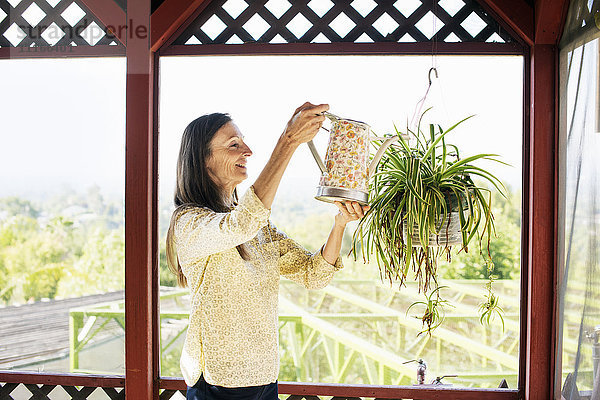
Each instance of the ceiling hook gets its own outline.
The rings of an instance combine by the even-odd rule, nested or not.
[[[428,75],[429,82],[429,86],[431,86],[432,82],[432,78],[431,76],[433,71],[435,74],[435,78],[438,78],[438,72],[436,68],[435,67],[431,67],[433,68],[430,68]]]

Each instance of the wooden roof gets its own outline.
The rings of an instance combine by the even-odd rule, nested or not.
[[[92,305],[105,302],[123,300],[125,291],[119,291],[61,300],[43,301],[25,305],[0,308],[0,369],[8,370],[38,364],[50,359],[60,358],[68,356],[69,348],[69,310],[72,308]]]

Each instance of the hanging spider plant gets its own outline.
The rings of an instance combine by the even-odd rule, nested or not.
[[[500,180],[490,172],[473,164],[479,160],[490,160],[504,164],[495,154],[478,154],[461,159],[458,147],[446,142],[447,135],[472,116],[464,119],[444,131],[439,125],[429,124],[428,135],[421,130],[421,122],[427,109],[420,118],[416,132],[406,129],[413,138],[414,144],[405,139],[406,135],[395,128],[398,138],[397,143],[386,150],[370,182],[369,195],[370,210],[360,222],[354,235],[352,251],[356,260],[357,248],[361,250],[365,262],[369,261],[371,255],[375,254],[381,276],[404,285],[412,269],[420,291],[427,295],[428,290],[439,294],[437,267],[438,259],[444,254],[449,262],[451,246],[458,246],[461,251],[467,252],[469,244],[475,241],[485,258],[484,248],[489,258],[489,243],[495,231],[491,205],[491,193],[488,188],[474,183],[471,177],[478,177],[504,195],[506,190]],[[428,323],[428,331],[433,326]]]

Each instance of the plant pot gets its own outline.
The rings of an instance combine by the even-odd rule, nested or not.
[[[455,211],[451,211],[445,219],[441,215],[436,223],[436,227],[440,234],[430,233],[428,247],[446,247],[462,245],[462,236],[459,210]],[[419,238],[419,229],[416,223],[413,227],[411,236],[412,242],[412,247],[423,247]],[[406,244],[407,234],[409,231],[406,220],[403,223],[403,239]]]
[[[446,196],[450,211],[446,216],[440,215],[436,220],[436,230],[438,234],[431,232],[429,236],[429,240],[428,247],[446,247],[462,245],[462,235],[460,219],[460,211],[457,199],[454,194],[447,194]],[[416,223],[411,231],[412,247],[423,247],[419,237],[419,228]],[[406,244],[407,236],[409,230],[405,218],[403,218],[403,239]],[[463,211],[467,209],[468,205],[465,199],[461,199]]]

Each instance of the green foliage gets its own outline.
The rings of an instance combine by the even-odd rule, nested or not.
[[[11,278],[10,280],[9,272],[4,263],[3,257],[0,254],[0,300],[6,304],[11,298],[13,294],[14,289],[14,285],[11,284]]]
[[[89,235],[82,249],[81,256],[74,262],[65,266],[65,279],[61,282],[59,292],[60,296],[76,296],[122,290],[124,286],[124,233],[122,229],[109,231],[105,228],[96,228]]]
[[[0,214],[3,212],[7,214],[8,217],[19,215],[35,218],[39,217],[39,210],[34,206],[32,202],[27,200],[12,196],[0,199]]]
[[[462,236],[461,251],[467,253],[471,242],[475,242],[486,266],[493,265],[490,247],[492,237],[495,233],[494,217],[492,213],[492,191],[487,186],[475,183],[474,178],[493,188],[504,197],[506,189],[500,180],[488,170],[475,165],[476,161],[486,160],[504,164],[495,154],[484,153],[461,158],[457,145],[446,143],[448,134],[469,118],[463,119],[444,131],[440,125],[430,124],[428,135],[421,130],[421,122],[426,111],[422,114],[415,132],[407,128],[408,133],[402,133],[396,129],[396,136],[387,140],[385,146],[395,140],[398,145],[385,148],[381,161],[377,167],[369,188],[369,203],[371,208],[360,222],[353,241],[353,253],[356,260],[359,250],[366,262],[374,253],[382,276],[386,277],[390,282],[398,281],[403,287],[413,271],[419,289],[426,298],[422,320],[428,332],[440,325],[444,317],[437,311],[445,301],[439,299],[438,272],[438,260],[442,255],[451,260],[451,247],[448,230],[452,224],[452,216],[458,224]],[[492,270],[486,267],[485,276],[492,279]],[[412,145],[405,137],[410,135],[416,141]],[[434,239],[438,244],[429,242]]]
[[[355,250],[359,245],[364,258],[368,259],[374,253],[381,272],[391,281],[398,280],[403,285],[411,268],[416,273],[420,289],[427,293],[431,281],[435,284],[437,273],[437,260],[442,253],[451,251],[448,246],[429,246],[430,235],[438,235],[443,242],[443,229],[450,221],[450,212],[457,209],[462,235],[462,247],[466,249],[472,240],[476,239],[480,247],[483,240],[488,243],[495,228],[490,206],[491,200],[490,190],[473,182],[472,177],[477,177],[492,185],[500,192],[504,192],[504,185],[491,173],[473,164],[476,160],[489,160],[499,162],[493,154],[479,154],[464,158],[460,158],[458,146],[446,143],[446,136],[467,119],[465,118],[444,131],[440,126],[429,125],[429,137],[421,131],[420,122],[416,132],[409,131],[415,138],[417,144],[411,145],[406,141],[403,133],[396,131],[398,146],[386,149],[374,175],[369,191],[371,208],[361,221],[354,237]]]
[[[493,274],[499,279],[518,279],[520,272],[520,242],[521,238],[520,221],[520,193],[508,190],[506,198],[495,192],[492,197],[492,202],[496,235],[487,248],[479,249],[472,249],[468,252],[462,250],[452,257],[452,262],[440,265],[440,276],[449,279],[487,279],[489,275],[488,271],[487,254],[488,250],[494,266]]]
[[[0,300],[6,304],[20,303],[48,298],[89,294],[124,289],[124,237],[122,215],[122,207],[115,203],[105,202],[97,188],[92,186],[84,196],[71,191],[54,198],[39,206],[30,201],[14,197],[0,199]]]
[[[176,275],[172,273],[168,267],[166,259],[166,244],[164,236],[160,241],[159,264],[159,268],[160,286],[177,287],[177,279]]]
[[[58,284],[63,275],[63,269],[61,264],[48,264],[37,269],[28,275],[25,279],[23,287],[23,291],[25,299],[32,299],[38,301],[44,298],[52,299],[56,296],[58,288]]]
[[[61,218],[52,219],[45,225],[41,225],[34,219],[28,216],[17,215],[5,222],[0,229],[0,257],[7,275],[7,290],[2,290],[2,299],[6,302],[15,298],[19,301],[38,300],[45,298],[54,298],[57,292],[58,283],[62,276],[62,266],[70,261],[68,252],[69,242],[72,237],[72,223]]]
[[[480,318],[480,322],[483,326],[484,322],[488,325],[496,316],[499,317],[502,323],[503,332],[505,328],[503,315],[504,311],[499,305],[499,298],[494,292],[493,294],[492,286],[494,279],[492,275],[486,285],[487,293],[485,297],[485,301],[479,305]]]
[[[161,353],[161,357],[160,370],[162,376],[174,377],[181,376],[180,363],[180,356],[183,349],[183,340],[180,340],[173,345],[169,347],[168,352]]]
[[[437,286],[434,290],[430,291],[425,301],[419,301],[411,304],[407,310],[407,314],[413,306],[421,306],[424,308],[422,316],[417,318],[421,319],[424,329],[416,335],[418,336],[424,333],[431,335],[431,331],[438,327],[443,323],[445,316],[445,307],[451,306],[449,302],[440,297],[440,290],[447,287],[445,286]]]

